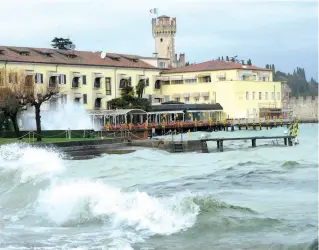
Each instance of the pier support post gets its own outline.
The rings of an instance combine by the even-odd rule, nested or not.
[[[284,138],[284,145],[287,146],[287,138]]]
[[[220,147],[220,141],[217,140],[217,149],[221,148]]]
[[[219,151],[222,152],[223,152],[223,140],[220,140],[219,143]]]
[[[288,138],[288,145],[291,146],[292,146],[292,139],[290,138]]]
[[[241,126],[238,126],[239,130],[241,130]]]
[[[231,130],[233,133],[234,129],[234,126],[231,126]]]
[[[252,139],[252,147],[256,147],[256,139]]]

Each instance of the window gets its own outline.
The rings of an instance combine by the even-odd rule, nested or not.
[[[66,75],[65,74],[61,74],[59,77],[59,83],[62,84],[66,84]]]
[[[53,88],[57,87],[58,81],[58,77],[56,76],[50,76],[49,79],[49,88]]]
[[[249,76],[245,75],[243,75],[242,78],[243,81],[249,80]]]
[[[159,62],[159,67],[162,68],[166,68],[166,63],[164,62]]]
[[[74,103],[79,104],[80,102],[80,98],[74,98]]]
[[[28,74],[25,78],[25,82],[26,86],[30,86],[31,87],[33,83],[33,76],[29,75]]]
[[[160,42],[163,42],[163,38],[162,39],[161,37]]]
[[[10,72],[9,75],[9,83],[17,83],[18,77],[17,73],[15,72]]]
[[[247,90],[246,95],[246,100],[249,100],[249,92]]]
[[[280,92],[277,92],[277,100],[280,100]]]
[[[0,86],[3,86],[4,84],[4,75],[2,71],[0,71]]]
[[[208,96],[204,96],[204,101],[208,101],[209,99],[209,97]]]
[[[183,80],[174,80],[173,79],[172,84],[183,84]]]
[[[220,81],[226,81],[226,77],[222,77],[218,78],[219,80]]]
[[[268,92],[265,92],[265,99],[268,100]]]
[[[145,86],[148,87],[149,85],[149,78],[145,79]]]
[[[161,85],[161,81],[160,80],[156,80],[155,83],[154,89],[155,88],[156,89],[160,89]]]
[[[185,102],[189,102],[189,97],[185,97],[184,100]]]
[[[126,84],[128,84],[128,86],[131,86],[131,77],[127,78],[129,79],[121,79],[120,82],[119,88],[121,89],[125,87]]]
[[[78,88],[79,86],[80,77],[73,77],[72,84],[72,88]]]
[[[176,102],[180,102],[180,98],[178,97],[176,98],[175,99]]]
[[[259,100],[262,100],[262,92],[259,92]]]
[[[35,78],[35,83],[39,84],[43,83],[43,74],[40,73],[36,73]]]
[[[188,84],[191,83],[196,83],[196,79],[187,79],[183,81]]]
[[[95,103],[95,108],[101,108],[101,98],[96,98]]]
[[[110,77],[106,77],[105,79],[106,89],[106,95],[111,95],[111,78]]]
[[[252,100],[255,100],[255,92],[252,92]]]
[[[101,86],[101,79],[102,78],[99,77],[95,78],[94,83],[94,88],[100,88]]]
[[[195,97],[194,99],[196,103],[197,102],[199,101],[199,97]]]
[[[83,104],[87,104],[87,94],[83,94]]]
[[[85,85],[86,85],[86,75],[83,75],[82,78],[82,84]]]
[[[271,97],[273,101],[275,98],[274,92],[271,93],[272,97]]]

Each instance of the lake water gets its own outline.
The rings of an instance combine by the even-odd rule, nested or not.
[[[144,149],[125,155],[105,155],[91,160],[81,161],[63,160],[60,153],[43,149],[31,148],[25,145],[14,144],[0,147],[0,249],[184,249],[194,250],[201,249],[312,249],[311,245],[317,239],[318,187],[318,124],[301,124],[299,132],[299,145],[288,147],[283,146],[283,140],[276,147],[277,141],[257,141],[257,148],[251,148],[251,141],[224,142],[224,153],[216,152],[216,144],[209,143],[211,154],[194,153],[172,154],[158,150]],[[273,130],[222,132],[205,133],[201,132],[192,133],[190,138],[198,138],[203,134],[213,137],[261,135],[282,135],[287,128],[278,128]]]

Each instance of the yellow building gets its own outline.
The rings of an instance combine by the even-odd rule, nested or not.
[[[178,101],[188,103],[219,103],[223,108],[224,116],[231,118],[252,118],[262,116],[266,113],[281,109],[281,82],[273,82],[273,78],[271,70],[227,61],[215,60],[217,61],[210,61],[179,68],[171,69],[163,71],[157,80],[154,92],[156,99],[155,100],[159,103],[170,100]]]
[[[237,118],[248,118],[259,117],[265,109],[272,110],[281,109],[281,82],[273,82],[271,70],[225,61],[211,61],[173,69],[162,69],[147,63],[150,59],[137,56],[129,55],[82,51],[12,47],[5,47],[1,46],[0,51],[0,86],[7,82],[12,83],[16,79],[9,73],[13,71],[22,70],[28,79],[42,85],[49,84],[60,84],[63,90],[59,99],[52,99],[44,109],[48,107],[54,108],[60,103],[74,102],[82,104],[85,109],[89,111],[108,109],[107,102],[114,98],[120,97],[121,84],[123,79],[128,79],[134,87],[141,80],[145,80],[147,84],[145,90],[144,97],[150,99],[153,105],[168,101],[178,101],[188,103],[219,103],[223,107],[224,117]]]

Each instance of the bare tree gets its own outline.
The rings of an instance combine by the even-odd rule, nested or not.
[[[5,119],[10,118],[15,131],[18,138],[20,137],[20,131],[18,123],[17,118],[19,112],[25,109],[26,104],[23,99],[18,99],[18,93],[23,92],[19,88],[24,85],[19,83],[23,78],[17,72],[9,71],[9,79],[7,79],[4,69],[0,69],[0,111],[2,111]]]
[[[37,134],[37,141],[41,141],[41,117],[40,113],[42,104],[47,101],[51,99],[51,97],[59,95],[60,90],[59,79],[60,78],[56,76],[50,77],[47,83],[36,84],[35,80],[33,75],[28,75],[23,71],[17,71],[11,70],[8,74],[8,80],[5,84],[3,89],[7,89],[8,93],[11,93],[9,100],[7,97],[7,106],[11,104],[11,109],[15,106],[25,107],[28,103],[35,108],[35,114]],[[17,101],[17,103],[14,103],[14,96]],[[20,111],[19,109],[16,110]]]

